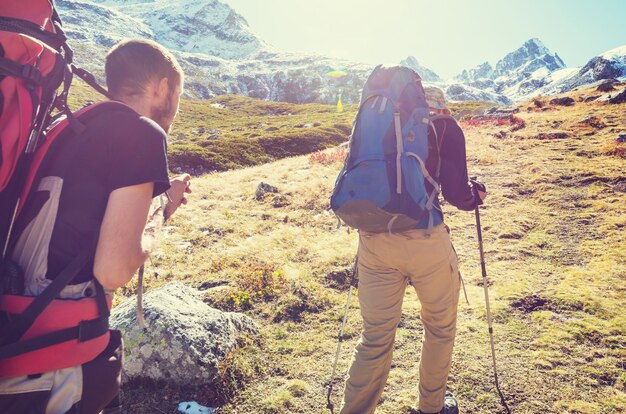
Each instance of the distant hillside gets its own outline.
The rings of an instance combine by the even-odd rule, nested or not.
[[[170,169],[174,172],[186,172],[196,175],[262,164],[283,158],[306,154],[338,145],[348,140],[358,105],[345,105],[343,112],[338,112],[335,105],[308,104],[304,105],[264,101],[236,95],[224,95],[207,100],[182,99],[179,114],[170,133],[168,149]],[[75,109],[87,102],[103,98],[78,79],[73,85],[70,96],[70,105]],[[451,104],[453,113],[491,106],[488,102],[467,102]]]

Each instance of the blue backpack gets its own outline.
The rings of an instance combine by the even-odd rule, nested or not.
[[[349,226],[358,229],[373,232],[400,231],[418,227],[422,223],[429,229],[442,222],[442,214],[433,214],[433,209],[439,209],[437,200],[440,189],[438,182],[428,172],[426,165],[429,155],[428,131],[432,124],[420,76],[408,67],[384,67],[380,65],[374,69],[364,86],[359,110],[356,117],[350,141],[349,154],[337,179],[331,199],[331,207],[337,216]],[[440,160],[436,143],[433,149],[437,158],[437,175],[439,174]],[[430,182],[430,192],[425,182]]]

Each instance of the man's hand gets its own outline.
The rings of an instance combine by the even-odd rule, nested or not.
[[[181,204],[187,204],[187,199],[185,196],[186,193],[191,193],[192,191],[190,186],[191,182],[190,183],[191,178],[189,174],[183,174],[170,179],[170,187],[166,192],[168,201],[165,207],[164,215],[166,220],[172,216]]]
[[[482,204],[485,199],[487,195],[487,193],[486,186],[482,183],[478,181],[474,176],[470,180],[473,194],[474,192],[475,198],[479,198],[480,202],[477,204]]]

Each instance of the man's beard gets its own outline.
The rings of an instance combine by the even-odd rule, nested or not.
[[[151,119],[161,126],[166,133],[166,134],[170,132],[171,127],[171,123],[173,119],[173,114],[172,95],[173,91],[169,92],[168,97],[163,105],[159,107],[153,107],[151,111]]]

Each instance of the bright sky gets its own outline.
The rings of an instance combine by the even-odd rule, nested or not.
[[[220,0],[229,4],[246,18],[252,29],[268,42],[281,50],[310,52],[367,63],[396,63],[410,55],[414,55],[422,65],[428,67],[444,78],[454,76],[463,69],[471,68],[485,61],[493,64],[507,53],[517,48],[530,38],[537,37],[552,51],[558,53],[568,66],[582,66],[592,57],[606,51],[626,44],[626,0],[407,0]]]

